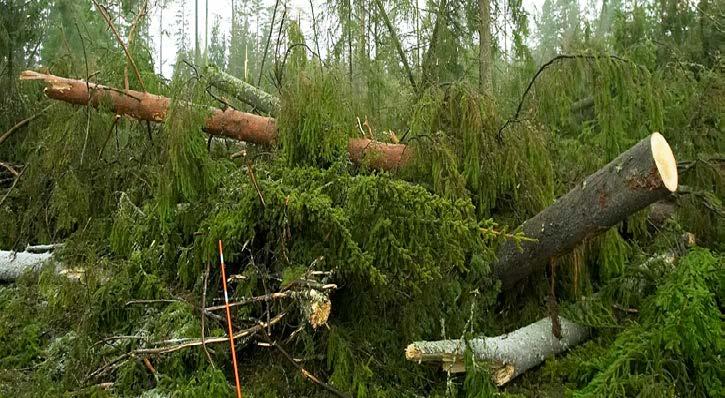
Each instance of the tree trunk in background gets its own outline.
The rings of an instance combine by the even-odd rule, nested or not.
[[[411,85],[414,91],[417,91],[417,86],[411,68],[396,31],[389,18],[385,10],[381,0],[374,0],[386,26],[397,51],[404,68],[404,70]]]
[[[195,0],[195,10],[194,14],[195,18],[194,37],[194,41],[195,63],[198,63],[200,59],[199,38],[199,19],[198,0]]]
[[[484,361],[491,365],[491,376],[496,385],[501,386],[529,369],[542,363],[545,359],[561,353],[582,342],[588,335],[587,328],[580,326],[560,317],[561,329],[561,339],[557,339],[552,333],[552,320],[548,317],[515,331],[495,337],[485,338],[476,338],[468,341],[476,360]],[[411,343],[405,350],[406,359],[420,363],[427,362],[440,363],[444,371],[454,373],[465,372],[465,365],[463,361],[466,346],[466,342],[459,340],[443,340],[439,341],[424,341]]]
[[[677,165],[673,154],[665,139],[657,132],[638,143],[582,182],[564,196],[532,218],[524,222],[520,228],[526,236],[536,240],[520,242],[520,249],[514,241],[506,241],[497,252],[497,261],[493,266],[494,272],[501,281],[504,291],[512,288],[523,279],[542,270],[549,259],[565,253],[584,241],[595,236],[622,221],[635,212],[667,197],[677,189],[678,182]]]
[[[492,55],[491,50],[492,46],[490,8],[490,0],[478,0],[479,10],[479,59],[479,86],[481,93],[492,95]]]

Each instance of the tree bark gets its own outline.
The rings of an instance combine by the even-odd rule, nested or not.
[[[492,53],[491,55],[492,40],[491,35],[490,0],[479,0],[479,47],[479,84],[481,92],[488,95],[492,95]]]
[[[604,231],[627,218],[631,214],[667,197],[677,189],[677,164],[670,148],[663,136],[655,132],[638,143],[582,182],[564,196],[532,218],[524,222],[520,228],[526,236],[536,240],[520,242],[520,249],[514,241],[506,241],[497,252],[497,260],[493,266],[494,272],[501,281],[503,290],[510,289],[523,279],[541,270],[549,259],[569,251],[583,241]]]
[[[29,71],[23,71],[20,80],[39,80],[46,84],[45,93],[48,97],[76,105],[90,105],[100,109],[108,108],[117,114],[127,115],[137,119],[158,122],[164,122],[171,101],[169,98],[133,90],[121,90],[83,81]],[[228,109],[224,110],[213,108],[203,127],[205,133],[263,145],[271,145],[276,142],[278,132],[275,119]],[[393,170],[406,164],[412,157],[412,150],[403,144],[390,144],[364,139],[351,139],[348,146],[350,157],[353,162],[360,164],[364,163],[374,168],[385,170]]]
[[[389,32],[394,45],[403,65],[407,77],[414,91],[417,91],[418,88],[413,75],[412,70],[402,46],[401,42],[385,10],[381,0],[374,0],[382,18]]]
[[[36,271],[40,270],[44,263],[52,258],[52,253],[38,253],[22,252],[0,251],[0,282],[11,282],[16,280],[27,271]]]
[[[245,103],[254,107],[261,112],[269,115],[276,116],[280,109],[280,99],[244,81],[226,73],[213,66],[206,67],[206,74],[209,78],[212,85],[218,89],[231,94],[236,98]]]
[[[492,378],[495,384],[499,386],[507,383],[514,378],[541,363],[547,358],[563,352],[580,343],[588,336],[588,329],[560,317],[561,327],[561,339],[557,339],[552,333],[552,324],[551,319],[547,317],[513,332],[495,337],[474,338],[468,341],[476,359],[490,364]],[[465,372],[465,366],[463,360],[466,347],[466,342],[459,340],[443,340],[441,341],[424,341],[411,343],[405,350],[406,358],[411,361],[440,363],[444,371],[454,373]]]

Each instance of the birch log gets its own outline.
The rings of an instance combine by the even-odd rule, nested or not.
[[[591,175],[564,196],[532,218],[524,222],[520,228],[526,236],[535,240],[520,242],[520,249],[513,240],[505,242],[497,252],[497,260],[493,267],[495,275],[502,281],[502,290],[510,289],[523,279],[540,271],[550,258],[566,253],[585,240],[599,234],[627,218],[631,214],[667,197],[677,189],[678,183],[677,164],[671,149],[663,136],[657,132],[641,141],[595,173]]]
[[[499,386],[503,385],[524,372],[542,363],[545,359],[561,353],[582,342],[588,335],[588,329],[560,317],[562,338],[558,339],[551,333],[552,327],[551,320],[547,317],[513,332],[495,337],[489,337],[470,339],[468,343],[476,359],[490,364],[492,377],[495,384]],[[463,362],[466,345],[465,341],[457,340],[443,340],[439,341],[424,341],[411,343],[405,350],[406,359],[420,363],[425,362],[440,364],[443,370],[452,373],[465,372],[465,366]]]
[[[249,105],[254,107],[261,112],[267,114],[274,116],[278,114],[280,107],[280,99],[244,81],[226,73],[213,66],[208,66],[205,71],[211,85],[219,89],[232,95],[239,100]]]
[[[39,271],[46,262],[51,259],[53,253],[38,253],[22,252],[0,251],[0,282],[11,282],[16,280],[27,271]]]

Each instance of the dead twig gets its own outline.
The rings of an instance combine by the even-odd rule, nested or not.
[[[215,367],[214,363],[208,350],[206,346],[205,335],[206,304],[206,298],[208,282],[210,271],[210,264],[208,261],[207,263],[203,278],[203,286],[202,297],[201,310],[201,337],[202,347],[204,351],[206,356],[210,363],[212,367]]]
[[[17,177],[19,176],[19,172],[8,163],[2,162],[0,162],[0,166],[1,166],[6,169],[15,177]]]
[[[0,200],[0,205],[2,205],[7,198],[11,193],[22,176],[27,168],[28,167],[24,168],[23,169],[15,179],[13,183],[4,196]]]
[[[246,305],[254,303],[262,302],[266,302],[288,298],[292,297],[295,293],[292,291],[286,291],[288,292],[275,293],[271,293],[259,296],[252,297],[248,299],[243,300],[229,303],[229,307],[234,307]],[[217,311],[225,309],[227,307],[224,305],[216,305],[204,309],[205,312]]]
[[[249,160],[247,163],[247,171],[253,185],[258,195],[262,208],[266,207],[265,201],[254,173],[253,167],[253,163]]]
[[[109,27],[112,31],[117,41],[122,48],[125,54],[128,61],[131,65],[140,84],[144,92],[147,91],[144,84],[139,71],[134,61],[129,52],[127,47],[124,43],[114,25],[105,7],[101,6],[96,0],[92,0],[93,3]]]
[[[174,299],[155,299],[145,300],[141,299],[143,300],[131,300],[126,302],[125,304],[126,306],[142,304],[148,304],[167,303],[182,302],[182,300]]]

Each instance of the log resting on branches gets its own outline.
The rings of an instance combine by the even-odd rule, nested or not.
[[[641,141],[595,173],[591,175],[564,196],[532,218],[524,222],[520,228],[526,236],[536,240],[520,242],[520,249],[514,241],[506,241],[497,252],[497,261],[493,267],[495,274],[502,282],[502,290],[510,289],[523,279],[542,269],[550,258],[566,253],[585,240],[599,234],[627,218],[631,214],[667,197],[677,189],[678,183],[677,164],[671,149],[663,136],[658,133],[654,133]]]
[[[551,319],[547,317],[513,332],[494,337],[472,339],[467,342],[471,349],[476,360],[485,362],[491,366],[491,375],[495,384],[501,386],[527,370],[538,365],[548,358],[565,351],[583,341],[588,335],[588,329],[560,317],[562,339],[558,339],[551,333],[552,327]],[[405,350],[406,358],[411,361],[421,362],[430,362],[441,364],[443,370],[452,373],[465,372],[465,366],[463,360],[466,348],[466,342],[459,340],[443,340],[441,341],[424,341],[411,343]]]
[[[20,76],[20,80],[35,80],[44,82],[46,86],[44,92],[50,98],[77,105],[90,105],[97,108],[106,105],[117,114],[127,115],[136,119],[157,122],[164,122],[171,99],[163,96],[132,90],[121,90],[93,83],[25,70]],[[222,136],[254,144],[271,145],[276,142],[278,132],[275,119],[229,109],[224,110],[213,108],[203,127],[204,131],[211,135]],[[351,139],[348,146],[351,160],[359,164],[366,163],[373,167],[388,170],[396,169],[411,158],[405,144],[390,144],[364,139]]]
[[[261,112],[267,114],[274,116],[278,114],[280,107],[280,99],[244,81],[226,73],[214,66],[207,66],[204,73],[208,76],[210,84],[220,90],[229,93],[239,100],[249,105],[254,107]]]

